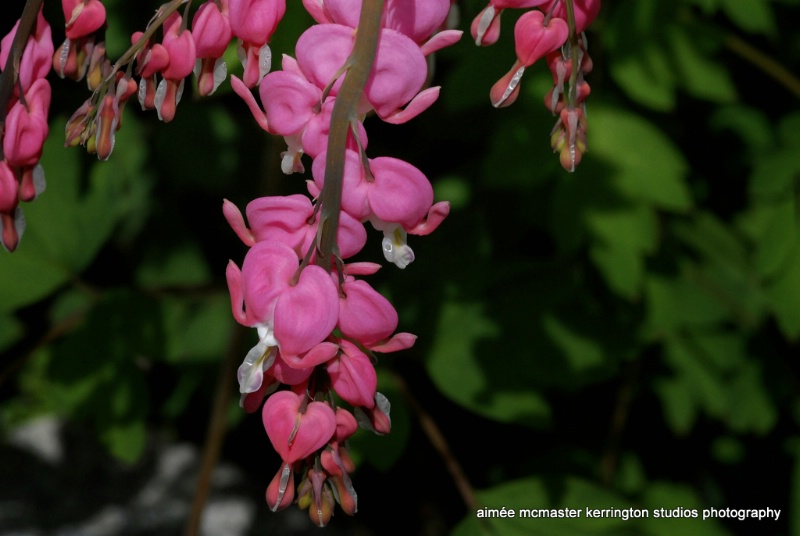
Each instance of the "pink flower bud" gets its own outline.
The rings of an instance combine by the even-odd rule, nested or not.
[[[260,46],[269,42],[285,12],[285,0],[229,0],[229,17],[231,29],[234,35],[243,41]]]
[[[267,504],[273,512],[283,509],[290,505],[294,499],[295,492],[295,488],[292,468],[290,463],[284,463],[279,471],[272,480],[268,486],[266,492],[266,500]]]
[[[224,53],[232,37],[232,32],[227,13],[227,1],[223,2],[221,10],[213,0],[209,0],[201,5],[194,17],[192,23],[192,33],[195,43],[197,58],[220,58]]]

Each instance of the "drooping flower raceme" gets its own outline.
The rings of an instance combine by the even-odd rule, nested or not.
[[[519,94],[521,80],[526,69],[542,58],[546,58],[554,78],[554,87],[545,97],[545,105],[559,117],[551,132],[551,147],[559,154],[560,162],[566,171],[574,171],[586,149],[586,133],[587,125],[584,109],[584,102],[590,91],[583,77],[591,70],[591,61],[588,56],[584,31],[597,16],[600,8],[600,0],[573,0],[569,10],[565,0],[490,0],[489,4],[474,20],[471,27],[472,35],[478,45],[490,45],[498,40],[500,29],[500,16],[503,10],[510,8],[536,8],[526,12],[517,21],[514,31],[517,59],[508,72],[490,90],[490,99],[494,107],[504,107],[513,104]],[[564,81],[569,79],[569,86],[565,92]]]
[[[12,71],[3,75],[13,77],[13,89],[5,113],[5,120],[0,122],[0,209],[0,240],[7,251],[15,250],[25,229],[25,220],[19,201],[32,202],[45,188],[44,170],[39,163],[45,140],[49,132],[48,117],[51,99],[51,87],[45,77],[50,70],[54,48],[51,37],[51,30],[40,9],[19,60],[18,69],[12,65]],[[12,42],[22,21],[18,21],[12,30],[0,41],[0,69],[5,67],[12,52]]]
[[[304,0],[305,6],[318,23],[301,34],[296,46],[296,58],[284,55],[281,70],[257,76],[246,70],[244,81],[232,76],[232,89],[243,99],[262,129],[285,138],[287,145],[281,166],[285,173],[303,172],[305,154],[312,159],[308,189],[313,199],[300,195],[259,198],[246,205],[246,218],[232,202],[223,202],[223,213],[238,237],[250,248],[240,269],[231,261],[227,273],[234,317],[242,324],[256,329],[259,338],[238,369],[242,407],[256,412],[266,397],[262,412],[265,430],[283,463],[267,488],[266,501],[272,510],[284,508],[295,499],[316,525],[326,524],[337,502],[348,515],[357,512],[357,496],[349,476],[355,468],[348,455],[347,440],[359,426],[383,435],[391,430],[390,403],[377,389],[376,353],[397,351],[414,345],[415,335],[395,332],[400,321],[392,304],[363,279],[380,267],[371,263],[343,264],[366,245],[366,222],[382,233],[384,258],[404,269],[415,257],[405,240],[408,234],[424,235],[434,230],[450,212],[448,202],[435,203],[432,186],[419,168],[389,156],[367,158],[368,139],[362,120],[370,112],[389,124],[407,122],[433,104],[440,88],[423,88],[428,75],[426,55],[457,40],[461,32],[435,32],[442,25],[450,7],[449,0],[387,1],[378,28],[357,30],[361,2],[350,0]],[[341,97],[353,68],[359,33],[377,32],[375,57],[358,96]],[[344,132],[341,177],[327,165],[333,132]],[[333,262],[321,252],[321,237],[331,212],[337,217]],[[337,104],[355,109],[344,131],[333,124]],[[325,193],[330,188],[341,188],[340,206],[326,208]],[[235,29],[234,0],[229,1],[229,16]],[[260,105],[248,88],[257,83]]]

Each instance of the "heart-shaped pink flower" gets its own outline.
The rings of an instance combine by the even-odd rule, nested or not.
[[[263,424],[273,446],[284,461],[290,464],[308,457],[328,443],[336,431],[336,420],[334,412],[329,406],[322,402],[315,401],[308,403],[303,413],[299,412],[304,398],[290,391],[281,391],[270,396],[264,406],[262,413]]]
[[[519,60],[527,68],[540,58],[562,46],[567,40],[569,33],[569,29],[566,21],[560,18],[552,17],[547,26],[543,25],[544,15],[541,11],[531,10],[520,17],[515,26],[515,35],[516,53]]]

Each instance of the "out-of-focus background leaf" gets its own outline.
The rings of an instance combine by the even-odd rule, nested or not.
[[[418,260],[402,272],[389,265],[368,280],[398,308],[401,329],[420,336],[412,349],[380,358],[380,390],[391,399],[394,430],[388,437],[358,436],[351,441],[360,503],[355,520],[336,516],[331,524],[373,535],[385,533],[387,522],[398,532],[413,534],[764,534],[800,534],[800,469],[797,427],[800,420],[800,216],[800,110],[796,86],[800,63],[797,1],[709,0],[625,0],[605,3],[587,34],[594,68],[586,77],[593,90],[587,104],[589,150],[575,174],[564,173],[548,145],[554,119],[541,101],[553,81],[544,64],[528,68],[514,106],[496,111],[488,103],[488,89],[514,63],[513,25],[520,11],[504,11],[501,39],[494,47],[476,48],[469,38],[435,55],[434,84],[443,86],[440,101],[414,121],[393,127],[368,117],[369,155],[407,158],[431,179],[438,199],[450,199],[453,211],[439,230],[427,237],[410,239]],[[243,207],[256,196],[305,192],[304,177],[284,177],[278,169],[284,142],[264,134],[226,82],[214,97],[199,100],[190,87],[169,125],[129,104],[111,160],[103,163],[63,144],[64,121],[88,95],[84,86],[55,79],[51,134],[43,155],[48,190],[24,208],[28,226],[17,253],[0,255],[0,433],[6,435],[37,416],[52,415],[92,432],[100,448],[134,468],[156,436],[202,444],[225,354],[244,355],[255,335],[235,336],[223,273],[229,258],[240,264],[245,250],[221,216],[224,197]],[[420,422],[419,406],[437,423],[482,506],[492,508],[776,508],[783,512],[777,521],[670,519],[481,520],[465,506],[450,473]],[[232,399],[222,457],[237,463],[261,491],[279,468],[257,415],[244,415]],[[108,50],[118,57],[158,4],[108,0]],[[272,44],[274,55],[293,54],[293,42],[311,20],[294,1]],[[459,1],[462,29],[485,7],[479,0]],[[57,43],[63,36],[59,4],[44,3]],[[22,1],[3,6],[0,33],[8,32]],[[380,261],[380,237],[374,234],[358,260]],[[232,72],[240,72],[233,45],[227,56]]]

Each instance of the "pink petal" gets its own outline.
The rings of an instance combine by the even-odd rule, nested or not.
[[[290,136],[300,131],[314,115],[314,107],[320,105],[321,95],[321,90],[309,82],[303,77],[294,73],[282,71],[277,71],[267,75],[261,82],[259,86],[259,91],[266,115],[273,133],[283,136]]]
[[[377,387],[377,378],[374,367],[367,356],[347,341],[341,341],[342,352],[338,359],[330,361],[327,366],[327,370],[330,377],[332,387],[341,398],[354,406],[369,408],[374,407],[374,399]]]
[[[301,273],[297,284],[283,289],[276,303],[274,313],[274,333],[285,359],[290,355],[296,355],[306,352],[327,338],[335,326],[338,316],[338,292],[328,273],[317,265],[305,267]],[[295,264],[297,264],[297,256],[292,252]]]

